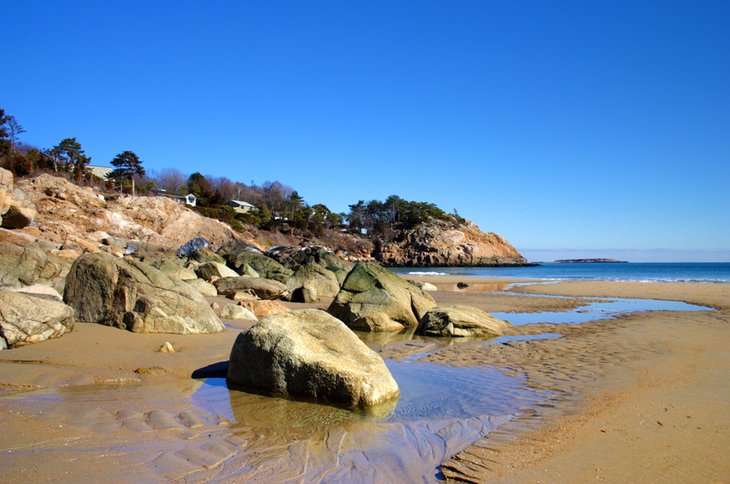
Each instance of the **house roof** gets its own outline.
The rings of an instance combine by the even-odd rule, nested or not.
[[[169,192],[163,189],[159,189],[157,190],[152,190],[151,192],[155,195],[159,196],[163,196],[173,198],[178,198],[183,199],[189,197],[197,198],[192,194],[181,194]]]
[[[112,167],[101,166],[95,165],[88,165],[87,168],[95,176],[103,179],[107,179],[106,178],[108,174],[112,173],[113,169]]]
[[[232,204],[239,205],[237,206],[243,207],[256,208],[255,206],[245,201],[237,200],[230,200],[229,203]]]

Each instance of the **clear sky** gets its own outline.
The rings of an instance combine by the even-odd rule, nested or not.
[[[632,260],[730,260],[730,3],[726,1],[333,1],[188,2],[184,1],[56,2],[0,0],[4,47],[0,83],[0,105],[26,128],[22,141],[49,148],[65,137],[77,137],[95,164],[106,165],[121,150],[135,150],[149,171],[170,167],[248,182],[278,180],[295,188],[311,204],[320,202],[339,212],[349,204],[395,194],[407,199],[431,202],[475,221],[482,229],[502,234],[533,261],[564,257],[629,255]]]

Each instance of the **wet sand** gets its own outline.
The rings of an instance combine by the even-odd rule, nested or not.
[[[487,344],[484,340],[401,339],[393,335],[370,335],[364,339],[393,362],[416,360],[442,368],[471,368],[494,371],[521,383],[512,400],[535,394],[546,395],[540,402],[530,400],[521,411],[512,414],[506,402],[494,415],[452,418],[440,421],[406,420],[365,420],[333,408],[232,393],[191,376],[220,377],[237,332],[234,328],[216,335],[133,334],[97,325],[81,324],[60,339],[0,352],[0,410],[5,426],[0,438],[0,458],[5,482],[103,480],[121,481],[200,480],[351,480],[367,476],[376,480],[433,480],[439,463],[445,477],[459,480],[550,481],[726,481],[730,471],[725,456],[730,449],[730,384],[727,379],[730,357],[724,347],[730,340],[730,285],[576,282],[513,287],[513,291],[571,296],[563,299],[484,291],[474,284],[505,284],[505,280],[469,280],[470,288],[432,293],[439,304],[472,304],[490,311],[554,311],[579,307],[586,302],[573,297],[650,297],[684,301],[716,307],[718,311],[641,313],[621,318],[577,325],[514,325],[511,335],[553,333],[561,338]],[[473,393],[475,413],[490,402],[477,391],[484,385],[476,375],[464,380],[464,394]],[[453,289],[455,278],[425,277],[443,288]],[[179,351],[170,354],[155,352],[167,340]],[[312,421],[294,431],[289,422]]]

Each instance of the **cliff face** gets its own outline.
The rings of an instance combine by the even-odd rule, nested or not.
[[[510,244],[498,234],[482,232],[472,221],[462,225],[455,225],[440,221],[432,221],[417,228],[401,234],[397,241],[387,243],[377,244],[373,256],[380,262],[387,266],[418,266],[422,267],[471,266],[527,265],[527,260]]]

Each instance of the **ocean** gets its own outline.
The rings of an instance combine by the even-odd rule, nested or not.
[[[544,263],[531,267],[449,267],[427,268],[390,268],[396,273],[410,275],[443,275],[469,277],[495,277],[556,280],[597,280],[620,281],[671,282],[707,283],[730,283],[730,262],[712,263],[688,263],[675,262],[671,263]]]

